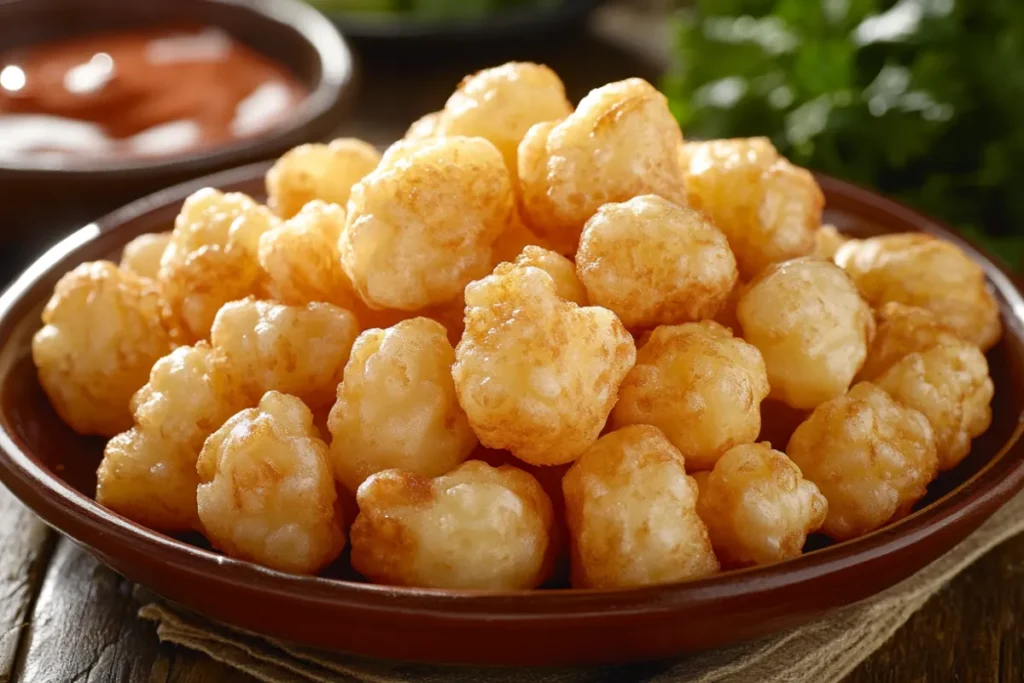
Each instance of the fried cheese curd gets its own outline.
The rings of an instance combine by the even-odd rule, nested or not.
[[[552,505],[540,484],[526,472],[511,466],[494,467],[472,459],[445,475],[430,480],[401,470],[387,470],[371,476],[358,488],[359,513],[351,529],[352,565],[359,572],[376,583],[433,588],[511,590],[535,588],[549,577],[552,565]]]
[[[427,113],[412,123],[407,130],[403,137],[403,140],[412,141],[417,141],[431,138],[436,135],[441,113],[440,111],[436,111]]]
[[[283,571],[304,574],[314,574],[337,558],[346,543],[326,444],[321,439],[309,409],[296,397],[271,390],[260,400],[258,407],[243,410],[229,419],[206,440],[197,464],[199,486],[196,494],[199,518],[206,536],[214,546],[229,555]]]
[[[888,302],[875,311],[877,332],[871,345],[864,365],[858,376],[860,380],[873,381],[905,356],[915,352],[923,351],[941,344],[956,344],[959,340],[952,329],[943,325],[935,314],[926,309],[893,302]]]
[[[132,240],[124,247],[120,263],[120,267],[141,277],[156,279],[158,275],[162,256],[171,238],[171,232],[149,233],[140,235]]]
[[[186,199],[178,216],[170,240],[162,257],[158,278],[166,301],[165,320],[178,331],[185,342],[192,342],[207,338],[216,313],[224,303],[261,293],[263,274],[252,247],[260,233],[276,225],[277,219],[264,207],[242,193],[223,193],[206,187]]]
[[[769,266],[747,287],[739,300],[736,313],[745,339],[759,349],[765,361],[772,397],[798,409],[811,409],[823,402],[844,394],[864,363],[875,329],[873,314],[848,276],[834,264],[810,258],[802,258]]]
[[[477,440],[457,399],[451,369],[454,359],[454,351],[441,324],[426,318],[413,318],[385,330],[372,329],[362,333],[355,342],[328,423],[332,437],[331,454],[337,479],[353,492],[371,475],[389,469],[399,469],[423,477],[441,476],[465,461],[477,444]]]
[[[258,260],[267,276],[267,291],[274,299],[286,304],[299,305],[317,301],[331,303],[351,310],[355,305],[356,297],[351,284],[342,267],[338,241],[345,225],[346,213],[341,206],[314,199],[305,205],[299,212],[282,224],[262,234],[258,244]]]
[[[836,253],[842,245],[846,243],[849,239],[840,233],[833,225],[825,224],[818,230],[815,233],[814,247],[810,255],[821,260],[832,261]]]
[[[582,233],[576,259],[576,269],[591,302],[612,310],[629,329],[648,328],[714,318],[725,305],[738,277],[736,262],[725,236],[698,213],[655,195],[644,195],[622,203],[604,205],[587,221]]]
[[[576,588],[623,588],[695,579],[718,572],[719,564],[713,551],[706,526],[696,512],[698,489],[696,482],[687,475],[682,456],[658,428],[647,425],[632,425],[605,435],[583,453],[562,480],[570,536],[572,585]]]
[[[636,354],[633,339],[612,312],[598,307],[580,307],[559,297],[553,279],[540,268],[503,263],[489,276],[466,287],[466,330],[456,349],[456,361],[452,370],[458,397],[480,442],[486,447],[511,451],[518,458],[533,465],[555,465],[573,461],[597,439],[617,398],[619,385],[634,363]]]
[[[60,279],[42,313],[43,326],[32,338],[32,355],[41,385],[61,419],[78,433],[111,436],[132,426],[130,403],[133,394],[145,383],[155,362],[171,350],[172,337],[161,321],[162,299],[156,283],[105,260],[80,265]]]
[[[282,218],[290,218],[298,213],[310,201],[319,200],[344,206],[348,200],[352,186],[376,168],[382,155],[371,145],[355,138],[340,138],[328,144],[312,143],[299,146],[281,156],[267,173],[265,178],[269,208]]]
[[[682,142],[682,135],[664,96],[643,79],[634,78],[603,86],[590,92],[570,115],[560,122],[550,121],[537,124],[528,131],[519,146],[518,163],[522,211],[527,224],[558,251],[566,255],[575,255],[583,225],[604,204],[626,201],[640,195],[655,194],[681,205],[686,205],[682,171],[676,151]]]
[[[986,351],[998,341],[1002,332],[998,304],[987,286],[983,270],[955,245],[940,239],[920,233],[905,233],[849,241],[836,253],[835,260],[849,274],[860,290],[862,295],[872,306],[879,307],[888,302],[897,302],[930,310],[938,317],[940,323],[950,328],[959,336]]]
[[[815,485],[803,477],[799,467],[786,456],[766,443],[739,445],[724,454],[717,462],[713,470],[699,481],[699,495],[697,511],[707,527],[715,553],[724,567],[739,567],[774,563],[801,555],[808,534],[817,531],[825,521],[828,503]]]
[[[354,186],[348,207],[347,222],[339,243],[344,270],[362,299],[372,308],[413,311],[454,300],[469,282],[486,274],[492,265],[492,245],[509,223],[514,206],[508,172],[496,147],[482,138],[451,137],[421,142],[409,154],[387,162]]]
[[[165,531],[193,530],[197,526],[196,497],[196,461],[207,437],[230,416],[247,405],[247,398],[231,384],[208,344],[201,342],[195,346],[179,347],[154,364],[148,383],[131,399],[135,426],[109,440],[97,476],[96,500],[101,504],[127,517],[152,528]]]
[[[329,406],[332,402],[353,345],[359,332],[358,321],[349,311],[327,303],[312,303],[302,306],[288,306],[269,301],[246,299],[226,304],[218,313],[211,330],[211,343],[234,384],[250,398],[250,405],[255,405],[265,393],[272,390],[296,396],[312,409]]]
[[[869,382],[861,382],[853,387],[847,394],[819,405],[794,433],[786,450],[789,457],[818,488],[828,501],[828,513],[821,530],[836,541],[843,541],[866,534],[908,514],[915,503],[923,497],[929,484],[938,472],[938,460],[934,431],[923,414],[896,401],[884,390]]]
[[[939,470],[946,470],[956,466],[969,453],[972,439],[987,431],[992,419],[991,402],[994,392],[994,387],[985,357],[977,347],[961,340],[951,340],[921,351],[907,354],[873,381],[898,401],[922,413],[929,421],[934,431],[938,448]]]
[[[514,181],[516,177],[518,145],[531,127],[540,122],[562,120],[574,110],[566,97],[563,83],[556,73],[546,66],[525,62],[510,62],[500,66],[482,70],[464,79],[439,114],[434,131],[436,135],[482,137],[492,142],[502,155]]]
[[[515,264],[519,267],[533,266],[542,270],[550,276],[554,282],[556,294],[563,299],[574,303],[580,306],[585,306],[589,303],[586,289],[578,277],[575,264],[567,258],[556,252],[548,250],[538,246],[526,246],[515,260]]]
[[[815,234],[820,226],[824,197],[817,183],[809,172],[793,165],[779,155],[767,138],[750,138],[687,143],[681,156],[685,167],[685,184],[689,206],[705,213],[713,224],[726,234],[737,261],[741,278],[748,280],[756,276],[768,265],[810,254],[815,246]]]
[[[760,404],[770,391],[764,362],[758,350],[717,323],[705,322],[658,327],[638,350],[635,364],[619,388],[619,399],[611,414],[611,425],[615,428],[633,424],[648,424],[659,428],[685,458],[688,469],[711,469],[721,455],[734,446],[753,442],[761,428]]]

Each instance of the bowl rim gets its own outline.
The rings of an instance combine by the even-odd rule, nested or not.
[[[0,424],[0,481],[48,523],[101,556],[130,545],[135,553],[165,558],[183,575],[200,575],[219,584],[244,584],[298,603],[319,603],[345,609],[407,613],[451,619],[523,620],[536,618],[566,620],[675,612],[683,606],[754,597],[767,591],[787,588],[907,549],[975,514],[986,518],[1024,486],[1024,410],[1010,436],[977,472],[935,501],[907,517],[871,533],[775,564],[720,573],[700,580],[626,589],[560,589],[504,591],[453,590],[393,587],[314,576],[293,575],[224,556],[152,530],[108,510],[49,471],[26,452],[4,424]],[[11,330],[28,323],[23,311],[32,310],[41,302],[28,296],[33,288],[81,248],[131,221],[172,206],[202,187],[214,186],[227,190],[256,181],[271,166],[263,161],[173,186],[131,203],[70,234],[25,270],[0,296],[0,352],[9,343]],[[929,232],[960,245],[983,269],[1012,312],[1004,317],[1005,332],[1024,346],[1024,300],[1007,271],[947,227],[887,198],[826,176],[818,176],[825,194],[916,225],[927,225]]]
[[[161,174],[195,175],[207,169],[226,166],[250,158],[265,158],[279,150],[282,140],[292,137],[311,126],[318,128],[331,123],[350,97],[355,86],[357,60],[351,48],[332,20],[302,0],[193,0],[208,5],[231,7],[257,18],[275,31],[287,30],[295,33],[313,48],[320,66],[320,78],[285,121],[257,135],[181,154],[148,158],[85,158],[81,160],[42,160],[20,157],[0,158],[0,174],[31,180],[86,178],[99,181],[123,177],[126,172],[143,177]],[[17,7],[20,3],[34,4],[37,0],[0,0],[0,6]]]

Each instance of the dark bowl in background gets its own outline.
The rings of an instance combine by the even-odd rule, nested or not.
[[[515,7],[493,10],[473,16],[425,16],[407,12],[376,13],[331,9],[330,4],[313,2],[339,26],[346,35],[366,46],[393,49],[443,48],[456,49],[498,41],[544,38],[582,24],[589,12],[597,6],[599,0],[561,0],[545,5]]]
[[[285,123],[255,137],[191,153],[153,159],[106,159],[63,165],[46,160],[0,160],[0,193],[4,198],[0,231],[0,281],[6,281],[18,264],[71,230],[124,203],[171,185],[219,170],[277,156],[295,145],[323,138],[336,128],[339,117],[351,98],[355,73],[353,53],[332,23],[302,0],[0,0],[0,52],[36,43],[84,34],[184,22],[219,26],[240,41],[290,68],[311,93]]]

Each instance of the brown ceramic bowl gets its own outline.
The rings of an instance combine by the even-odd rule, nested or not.
[[[124,243],[140,233],[168,229],[183,198],[205,184],[260,195],[264,166],[249,166],[168,190],[131,205],[76,232],[41,258],[0,299],[0,480],[41,517],[128,578],[210,618],[273,637],[375,657],[440,662],[527,665],[573,664],[661,658],[732,643],[791,627],[874,594],[911,575],[961,541],[1021,487],[1024,477],[1024,451],[1020,442],[1024,409],[1024,302],[1006,274],[975,249],[933,221],[866,191],[822,177],[831,222],[856,235],[898,231],[924,231],[957,243],[986,270],[1005,320],[1005,339],[988,354],[996,387],[993,424],[960,467],[941,476],[914,514],[873,534],[834,546],[812,541],[805,556],[772,566],[727,573],[700,581],[630,590],[551,590],[506,593],[389,588],[333,578],[288,575],[219,555],[189,541],[155,533],[101,507],[91,499],[103,442],[76,436],[58,420],[37,382],[29,351],[30,337],[40,327],[39,314],[59,276],[83,261],[116,256]]]
[[[151,159],[115,159],[66,162],[34,158],[0,159],[0,185],[4,190],[4,218],[0,232],[0,251],[38,249],[73,228],[127,202],[163,188],[216,171],[274,157],[303,142],[321,139],[336,129],[343,109],[352,98],[355,68],[352,52],[331,21],[300,0],[57,0],[0,0],[0,53],[21,46],[90,33],[178,23],[193,23],[219,26],[240,41],[289,68],[310,93],[287,122],[257,136],[187,154]]]

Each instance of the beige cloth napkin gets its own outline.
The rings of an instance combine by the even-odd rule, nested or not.
[[[947,582],[989,550],[1024,530],[1024,493],[1018,494],[963,543],[912,577],[877,596],[806,626],[750,643],[688,657],[677,662],[566,669],[482,669],[417,665],[377,661],[295,646],[216,624],[183,609],[148,597],[138,615],[156,622],[159,639],[197,650],[268,683],[320,683],[328,681],[371,683],[415,682],[420,683],[596,683],[600,681],[625,680],[659,683],[830,683],[838,681],[887,640],[901,625]]]

